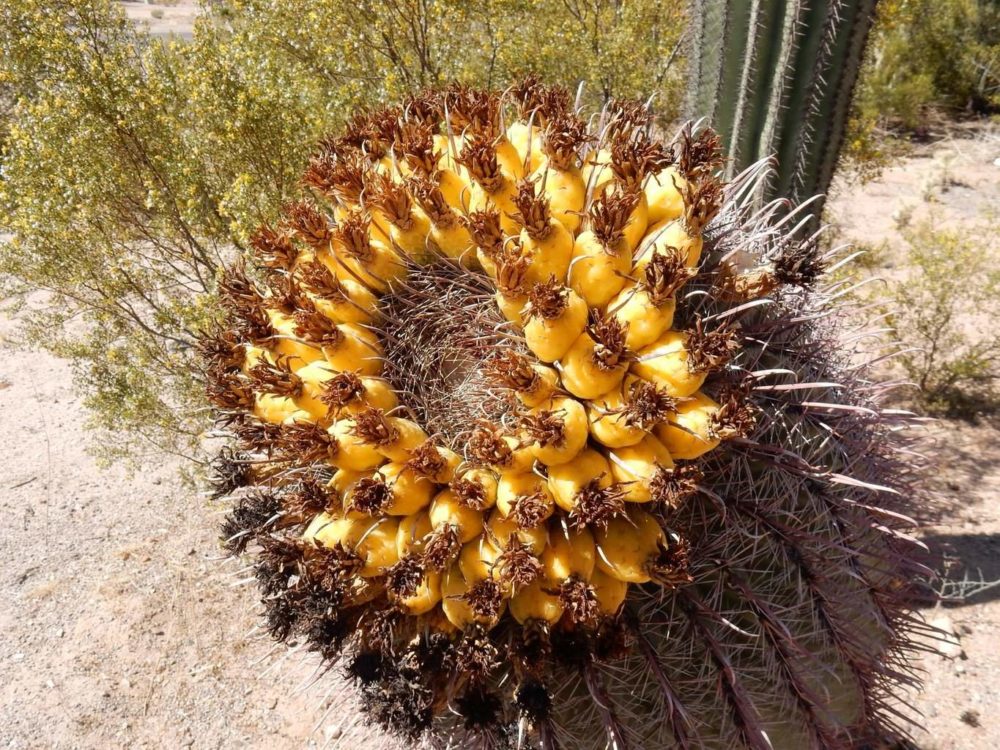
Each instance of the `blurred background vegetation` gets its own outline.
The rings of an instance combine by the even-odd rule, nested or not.
[[[685,4],[671,0],[484,0],[476,3],[448,0],[225,0],[205,6],[189,39],[153,37],[135,27],[111,0],[8,0],[0,6],[0,155],[0,291],[8,303],[28,305],[25,342],[70,358],[102,439],[95,441],[106,460],[163,450],[197,457],[206,422],[191,344],[215,314],[211,296],[221,263],[242,249],[249,233],[295,192],[298,175],[315,139],[339,125],[352,110],[451,79],[500,87],[527,70],[575,89],[582,82],[584,104],[595,109],[608,97],[651,97],[663,125],[677,121],[684,99]],[[892,142],[923,131],[937,114],[990,114],[1000,106],[1000,9],[988,0],[884,0],[857,97],[846,159],[858,175],[870,177],[893,156]]]

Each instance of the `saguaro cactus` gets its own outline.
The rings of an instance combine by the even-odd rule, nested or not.
[[[729,176],[765,157],[776,156],[778,164],[773,177],[762,184],[762,198],[785,197],[798,202],[826,192],[829,187],[844,137],[849,110],[877,0],[695,0],[694,7],[689,114],[692,118],[705,117],[720,134],[729,160]]]

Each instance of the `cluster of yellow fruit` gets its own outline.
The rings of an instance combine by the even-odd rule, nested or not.
[[[304,541],[351,557],[355,562],[346,595],[353,605],[384,595],[404,611],[447,627],[495,624],[507,609],[517,622],[588,622],[619,611],[630,583],[686,581],[683,540],[665,532],[653,508],[670,507],[689,489],[690,478],[673,461],[695,459],[715,447],[724,435],[719,404],[700,391],[708,373],[725,361],[733,342],[701,332],[672,330],[676,293],[694,274],[702,249],[701,230],[718,209],[717,154],[711,144],[685,136],[676,153],[649,137],[647,114],[635,104],[611,107],[593,137],[560,91],[528,83],[509,94],[520,118],[504,126],[504,101],[492,94],[453,88],[439,98],[416,97],[405,107],[357,118],[343,139],[329,142],[313,160],[304,179],[319,200],[292,204],[278,227],[261,229],[253,243],[271,286],[256,302],[253,285],[226,289],[254,333],[241,347],[244,405],[260,422],[308,431],[333,470],[328,508],[310,520]],[[380,297],[405,292],[406,278],[419,263],[456,263],[493,279],[497,308],[522,343],[497,350],[481,362],[482,372],[511,396],[510,420],[478,424],[466,444],[446,446],[450,436],[428,436],[383,374]]]

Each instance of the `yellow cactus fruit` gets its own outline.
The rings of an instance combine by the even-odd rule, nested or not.
[[[303,288],[302,294],[322,314],[337,323],[371,323],[378,299],[372,291],[353,278],[339,278],[312,254],[302,253],[296,263],[294,277]]]
[[[476,247],[476,257],[483,270],[494,280],[497,276],[496,257],[500,253],[504,243],[504,232],[503,225],[504,219],[495,207],[488,204],[481,209],[471,211],[463,217],[463,221]]]
[[[323,511],[315,516],[306,528],[302,535],[302,539],[306,542],[321,541],[317,539],[319,533],[337,519],[326,511]]]
[[[641,442],[635,445],[616,449],[610,453],[609,457],[613,478],[625,488],[624,500],[642,503],[652,501],[651,484],[661,470],[671,470],[674,465],[671,455],[661,442],[651,435],[647,435]]]
[[[703,393],[697,392],[687,400],[680,402],[676,408],[676,413],[669,421],[659,425],[656,429],[656,435],[675,459],[695,459],[713,449],[721,442],[715,428],[715,418],[720,412],[721,406]]]
[[[409,556],[418,556],[422,554],[426,546],[427,539],[433,530],[429,514],[422,510],[400,519],[396,537],[397,552],[400,559]]]
[[[594,399],[616,387],[623,379],[629,365],[630,354],[625,344],[625,328],[613,318],[606,318],[596,322],[580,335],[560,361],[563,386],[575,396],[585,399]]]
[[[585,122],[567,113],[553,118],[546,124],[541,143],[546,159],[533,171],[532,180],[540,180],[541,191],[548,199],[552,214],[570,233],[575,233],[580,225],[586,194],[586,188],[581,171],[578,166],[579,150],[589,139]]]
[[[642,271],[640,282],[627,284],[608,304],[608,313],[626,327],[626,346],[633,352],[651,344],[672,326],[675,308],[675,292],[692,277],[692,271],[684,264],[682,256],[678,252],[656,253]]]
[[[512,390],[524,406],[532,408],[548,400],[559,386],[559,376],[556,370],[547,366],[531,362],[527,357],[512,350],[501,350],[487,358],[484,363],[483,372],[491,381],[501,386]]]
[[[341,501],[345,499],[352,486],[359,480],[370,475],[366,472],[354,471],[342,469],[338,469],[334,474],[327,484],[327,488],[336,494]]]
[[[388,225],[389,244],[405,256],[419,261],[427,257],[429,253],[428,239],[431,231],[431,222],[427,215],[415,203],[413,198],[402,183],[395,181],[384,174],[375,178],[372,192],[371,201],[375,209],[374,216],[381,216]]]
[[[464,471],[450,483],[450,488],[462,504],[474,510],[484,511],[495,506],[497,497],[498,483],[496,476],[489,470],[481,468],[475,468]]]
[[[435,571],[427,571],[422,576],[414,592],[408,595],[394,597],[407,613],[414,616],[425,614],[431,611],[442,600],[441,587],[441,574]]]
[[[385,457],[372,446],[356,435],[356,422],[352,417],[335,421],[327,430],[336,441],[337,449],[335,456],[331,459],[331,463],[339,469],[344,469],[352,471],[366,471],[375,469],[385,461]]]
[[[635,361],[631,366],[631,371],[647,380],[663,387],[673,396],[679,398],[690,396],[700,388],[705,380],[707,371],[693,372],[689,363],[690,353],[687,345],[689,338],[688,333],[670,330],[664,333],[653,343],[637,352]]]
[[[498,509],[494,509],[489,515],[486,526],[486,532],[495,545],[503,549],[509,548],[514,538],[521,544],[527,547],[533,555],[541,555],[547,543],[548,531],[544,524],[529,528],[520,528],[513,519],[504,516]]]
[[[550,400],[536,407],[521,419],[521,430],[524,442],[538,461],[548,466],[557,465],[571,460],[586,446],[588,435],[588,422],[585,407],[574,399],[563,396],[555,396]]]
[[[274,358],[268,350],[252,344],[245,344],[243,347],[243,361],[241,369],[245,374],[250,372],[253,368],[259,364],[274,364]]]
[[[253,410],[253,415],[265,422],[273,424],[281,424],[292,418],[301,410],[295,400],[289,397],[268,393],[260,393],[255,396]]]
[[[399,150],[403,158],[403,162],[413,177],[430,181],[440,190],[445,203],[452,207],[461,208],[465,207],[470,188],[469,181],[461,174],[465,171],[454,160],[459,145],[450,138],[438,135],[437,140],[430,128],[421,123],[404,123],[400,130]]]
[[[536,459],[529,448],[521,445],[517,438],[506,433],[504,429],[486,422],[480,422],[469,439],[466,451],[468,456],[477,463],[492,467],[498,471],[529,472],[532,468]]]
[[[475,245],[469,231],[461,220],[461,214],[451,207],[455,204],[448,202],[440,187],[425,179],[411,181],[409,187],[416,200],[431,222],[430,239],[433,244],[440,252],[449,257],[461,260],[468,265],[474,258]]]
[[[671,415],[676,401],[667,395],[664,390],[630,373],[625,378],[621,385],[589,403],[587,407],[590,431],[595,440],[610,448],[618,448],[638,444],[651,428]]]
[[[513,521],[520,528],[531,528],[537,526],[553,514],[554,501],[544,479],[536,474],[507,471],[501,474],[498,482],[496,508],[503,515]]]
[[[542,362],[554,362],[563,356],[578,338],[585,328],[588,320],[588,305],[577,293],[559,283],[553,276],[547,282],[535,284],[528,293],[528,302],[522,311],[525,340],[529,348]]]
[[[606,489],[612,485],[611,469],[607,459],[598,451],[591,449],[584,449],[572,462],[549,468],[548,484],[556,504],[565,511],[572,512],[576,507],[578,496],[585,488],[594,483],[601,489]]]
[[[462,457],[453,450],[439,445],[432,439],[428,439],[411,450],[406,463],[408,467],[418,475],[436,484],[447,484],[452,481],[458,468],[462,462]]]
[[[396,538],[398,531],[398,519],[391,517],[379,518],[351,518],[337,519],[316,533],[315,540],[328,547],[339,544],[351,550],[361,559],[362,566],[357,574],[364,578],[369,578],[381,575],[399,560],[396,544]]]
[[[462,629],[475,622],[475,615],[465,598],[468,591],[468,587],[457,564],[443,572],[440,586],[441,596],[441,607],[448,621],[457,628]]]
[[[361,375],[356,372],[335,372],[326,362],[322,365],[316,363],[303,369],[304,373],[303,379],[306,390],[312,389],[312,394],[328,407],[332,416],[337,417],[354,416],[370,407],[390,412],[398,406],[398,397],[387,381],[377,377]],[[316,385],[310,384],[308,377],[316,377]]]
[[[542,622],[553,626],[561,619],[563,612],[563,607],[558,596],[547,591],[549,584],[540,579],[522,588],[512,596],[509,602],[510,614],[521,624],[532,622]]]
[[[632,251],[625,239],[624,229],[638,202],[638,197],[633,193],[616,190],[600,195],[589,207],[590,229],[577,236],[570,268],[570,285],[591,307],[604,308],[623,287],[632,268]]]
[[[530,285],[545,282],[552,277],[561,281],[565,279],[573,252],[574,240],[573,234],[559,221],[551,216],[549,203],[545,196],[536,194],[535,183],[525,179],[519,185],[513,201],[517,210],[513,214],[519,226],[519,236],[523,254],[530,261],[526,273],[526,283]]]
[[[364,578],[379,576],[398,561],[398,556],[396,552],[396,537],[398,530],[398,519],[390,517],[384,517],[372,521],[370,526],[361,533],[354,545],[355,554],[359,555],[365,563],[358,574]]]
[[[458,565],[466,582],[471,584],[489,578],[495,578],[495,569],[502,550],[492,544],[490,540],[483,536],[479,536],[471,542],[464,545],[458,559]]]
[[[595,533],[597,548],[597,566],[602,572],[620,581],[632,583],[645,583],[651,580],[662,550],[667,546],[666,536],[656,519],[651,515],[634,507],[626,515],[611,519],[603,529],[597,529]]]
[[[617,614],[625,600],[628,588],[628,583],[608,575],[599,569],[594,569],[589,581],[601,612],[608,615],[613,615]]]
[[[541,164],[544,158],[542,147],[542,129],[540,125],[540,119],[531,117],[529,122],[517,121],[511,124],[507,131],[507,138],[517,153],[520,163],[526,167],[526,171],[530,172],[536,170]]]
[[[601,195],[614,179],[614,174],[610,167],[612,157],[610,149],[603,147],[591,151],[586,157],[581,171],[589,194],[594,195]]]
[[[303,341],[295,317],[273,309],[268,309],[267,312],[271,325],[275,332],[274,354],[285,359],[290,369],[294,371],[307,364],[324,358],[324,354],[318,346]],[[334,324],[324,317],[325,328],[334,328]]]
[[[404,462],[410,459],[414,451],[428,439],[424,430],[412,420],[398,417],[388,416],[381,409],[369,408],[354,415],[355,435],[391,461]]]
[[[644,186],[644,191],[649,207],[649,215],[648,219],[650,224],[658,224],[675,220],[684,214],[684,195],[686,188],[686,182],[675,166],[671,166],[647,177]]]
[[[572,530],[562,523],[554,523],[550,529],[548,545],[540,558],[544,573],[550,582],[558,584],[574,576],[585,581],[590,580],[595,565],[596,549],[593,536],[587,528]]]
[[[483,532],[483,517],[480,511],[469,508],[463,504],[452,490],[446,489],[438,493],[432,500],[429,513],[432,526],[436,529],[447,527],[455,529],[460,543],[465,544],[469,543]]]
[[[489,207],[495,207],[499,212],[499,223],[505,233],[514,235],[519,229],[516,221],[512,218],[517,209],[513,199],[516,193],[515,176],[509,171],[511,167],[520,170],[516,155],[511,161],[509,152],[504,156],[507,162],[506,169],[501,163],[501,147],[510,145],[505,143],[499,148],[489,137],[476,136],[465,144],[457,161],[465,167],[473,181],[468,202],[468,213],[481,211]]]
[[[523,253],[519,241],[515,239],[507,239],[493,258],[496,270],[496,282],[497,290],[495,297],[498,307],[507,320],[519,326],[522,324],[522,311],[528,300],[526,287],[527,271],[530,261]]]
[[[343,269],[337,275],[343,278],[353,278],[368,287],[379,292],[385,292],[391,282],[404,278],[406,274],[406,267],[401,258],[385,242],[371,238],[370,225],[370,216],[361,211],[350,213],[339,222],[334,234],[332,245],[335,256]]]
[[[382,347],[376,335],[367,329],[356,324],[337,324],[322,342],[322,353],[330,365],[339,372],[358,372],[364,375],[375,376],[381,372],[382,362]]]
[[[406,463],[391,462],[385,464],[378,469],[378,473],[382,476],[390,491],[391,501],[384,507],[383,512],[392,515],[400,515],[407,516],[424,508],[430,503],[436,489],[434,483],[416,472]]]

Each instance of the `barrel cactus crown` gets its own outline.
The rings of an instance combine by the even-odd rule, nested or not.
[[[642,748],[847,748],[894,733],[893,688],[906,680],[907,626],[900,599],[917,570],[896,500],[910,491],[915,469],[894,433],[906,416],[878,408],[878,393],[831,324],[836,288],[823,287],[824,256],[798,226],[803,216],[776,203],[755,211],[749,199],[768,170],[763,162],[728,183],[721,179],[724,160],[715,134],[685,127],[669,143],[657,137],[645,106],[617,101],[585,121],[565,91],[530,79],[502,93],[453,86],[352,118],[344,133],[321,143],[305,172],[303,197],[253,236],[251,262],[230,267],[219,287],[226,320],[201,342],[211,399],[233,441],[215,461],[217,494],[234,500],[222,536],[232,554],[253,554],[268,628],[278,641],[296,640],[347,670],[366,718],[395,734],[441,747]]]

